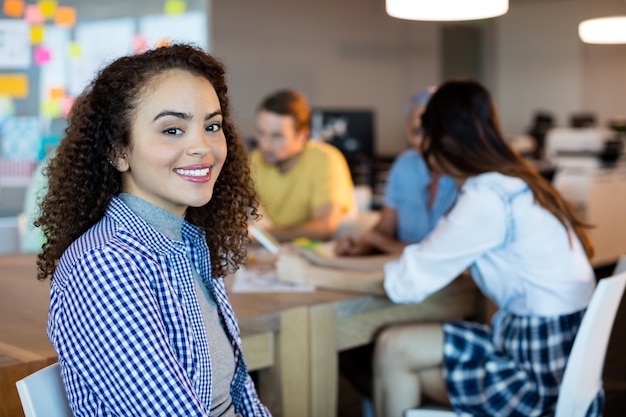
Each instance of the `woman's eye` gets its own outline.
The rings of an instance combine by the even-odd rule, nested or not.
[[[179,135],[183,133],[181,129],[176,127],[169,127],[171,128],[167,128],[162,132],[168,135]]]
[[[220,123],[212,123],[206,127],[206,130],[210,132],[216,132],[220,130],[221,130],[222,126]]]

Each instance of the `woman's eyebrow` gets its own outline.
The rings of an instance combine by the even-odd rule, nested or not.
[[[179,118],[185,120],[191,120],[194,116],[188,113],[187,113],[170,110],[164,110],[155,116],[154,121],[160,118],[167,116],[171,116]],[[221,110],[220,110],[207,114],[204,118],[204,120],[209,120],[217,116],[222,114]]]
[[[217,110],[217,111],[210,113],[205,116],[204,120],[208,120],[212,119],[212,118],[222,114],[221,110]]]
[[[167,116],[171,116],[179,118],[186,120],[190,120],[192,119],[192,115],[187,113],[174,111],[172,110],[164,110],[158,114],[154,117],[153,121],[155,121],[160,118]]]

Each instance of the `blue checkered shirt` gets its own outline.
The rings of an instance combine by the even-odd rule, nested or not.
[[[103,219],[72,244],[61,258],[54,276],[48,322],[48,335],[58,354],[63,379],[73,413],[78,416],[208,416],[211,408],[212,374],[208,343],[194,284],[193,267],[198,272],[216,300],[221,318],[233,347],[236,364],[231,387],[232,400],[236,411],[244,416],[270,416],[269,410],[259,401],[254,385],[247,372],[236,318],[228,300],[223,279],[212,279],[209,254],[203,231],[187,222],[183,223],[183,242],[174,241],[159,233],[136,215],[118,199],[114,197]]]

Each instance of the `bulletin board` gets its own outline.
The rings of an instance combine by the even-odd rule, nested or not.
[[[0,163],[13,160],[39,161],[44,155],[43,144],[52,145],[59,139],[66,125],[65,119],[75,99],[104,66],[120,56],[137,53],[162,45],[178,42],[191,43],[208,51],[209,47],[208,14],[204,11],[187,11],[185,0],[153,0],[163,2],[163,13],[136,17],[126,17],[80,21],[80,11],[53,0],[0,0],[3,5],[0,26]],[[0,176],[5,175],[0,168]]]

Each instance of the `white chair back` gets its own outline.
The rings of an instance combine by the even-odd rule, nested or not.
[[[615,270],[615,275],[600,280],[597,285],[586,311],[575,339],[565,370],[559,393],[554,417],[584,417],[588,408],[596,396],[602,384],[602,374],[605,356],[613,324],[626,284],[626,257],[622,257]],[[404,417],[430,417],[457,416],[453,411],[437,411],[421,409],[413,409],[406,412]]]
[[[16,382],[17,388],[24,412],[25,417],[71,417],[72,413],[69,406],[65,389],[61,377],[59,365],[55,363],[44,368]]]
[[[616,275],[622,272],[626,272],[626,255],[621,255],[618,259],[614,270],[612,275]]]
[[[556,408],[555,417],[583,417],[602,385],[602,374],[605,356],[615,316],[623,294],[626,283],[626,272],[599,280],[578,332],[567,363],[560,389]]]

